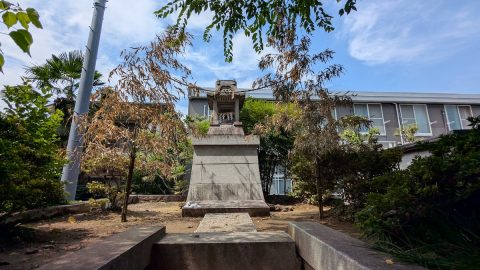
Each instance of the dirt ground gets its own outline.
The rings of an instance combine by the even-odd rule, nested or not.
[[[189,233],[194,232],[202,218],[181,218],[181,209],[182,203],[147,202],[129,205],[128,223],[120,223],[120,213],[110,212],[94,212],[62,217],[21,225],[18,237],[9,243],[0,243],[0,270],[13,269],[34,269],[53,260],[57,257],[80,249],[107,236],[124,231],[133,226],[165,225],[167,233]],[[258,231],[286,231],[288,222],[293,221],[314,221],[319,222],[317,207],[305,204],[292,205],[293,211],[283,212],[271,212],[271,217],[258,217],[252,218]],[[359,237],[359,232],[350,224],[327,218],[326,220],[320,222],[335,229],[342,231],[355,237]]]

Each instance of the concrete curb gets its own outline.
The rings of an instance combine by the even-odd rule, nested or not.
[[[334,270],[338,269],[351,270],[355,270],[360,269],[365,270],[369,269],[410,270],[418,270],[425,269],[419,266],[403,264],[396,262],[388,265],[386,259],[392,256],[371,250],[366,243],[323,225],[315,222],[290,222],[288,228],[288,233],[295,240],[297,251],[302,258],[306,269],[327,270]]]
[[[153,243],[159,241],[165,234],[165,226],[154,226],[152,227],[134,227],[125,232],[113,235],[90,245],[74,253],[65,255],[57,259],[51,263],[38,268],[40,270],[61,270],[65,269],[74,270],[117,270],[140,269],[144,269],[149,265],[152,247]]]
[[[82,213],[90,211],[91,207],[88,202],[83,202],[85,203],[81,203],[70,205],[62,205],[54,206],[43,208],[35,209],[19,212],[14,213],[9,216],[4,218],[0,217],[0,224],[5,225],[9,225],[13,224],[30,222],[50,218],[56,216],[71,214],[75,214]]]

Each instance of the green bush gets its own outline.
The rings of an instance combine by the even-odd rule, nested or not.
[[[185,122],[189,128],[190,132],[195,135],[201,135],[199,136],[205,135],[207,134],[210,126],[210,122],[208,118],[204,116],[196,115],[192,115],[194,116],[186,116]]]
[[[89,200],[96,203],[96,199],[108,198],[109,203],[109,208],[113,210],[117,210],[121,208],[121,203],[124,197],[124,193],[118,185],[114,184],[109,184],[111,185],[95,181],[91,181],[93,182],[87,183],[87,191],[94,196]]]
[[[368,236],[383,240],[377,243],[387,243],[390,250],[394,246],[400,255],[430,267],[436,267],[460,269],[468,269],[474,265],[480,265],[479,255],[480,237],[480,131],[477,127],[467,132],[442,136],[438,142],[422,146],[433,154],[428,157],[417,157],[406,170],[392,172],[374,179],[373,186],[376,190],[371,190],[368,194],[365,207],[357,214],[357,224]],[[412,250],[416,252],[406,252]]]
[[[63,186],[60,180],[60,174],[64,161],[58,147],[59,140],[56,132],[62,120],[62,115],[60,111],[51,112],[47,106],[47,102],[51,96],[45,92],[36,92],[29,84],[25,84],[12,87],[8,86],[4,89],[4,100],[7,105],[5,111],[0,113],[0,212],[9,212],[65,203]]]

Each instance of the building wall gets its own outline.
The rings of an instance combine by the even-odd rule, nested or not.
[[[423,150],[423,151],[410,152],[403,155],[400,163],[399,164],[399,168],[402,170],[406,169],[412,162],[416,157],[427,157],[431,155],[432,154],[428,151]]]
[[[395,103],[381,103],[385,125],[386,135],[384,136],[379,136],[379,141],[394,142],[401,143],[401,138],[395,134],[399,127],[398,119],[402,123],[402,119],[398,115]],[[445,104],[426,104],[429,119],[432,136],[424,137],[422,138],[437,137],[442,134],[445,134],[449,132],[445,112]],[[189,100],[188,115],[205,115],[208,104],[206,98],[193,98]],[[353,106],[347,106],[343,105],[336,108],[336,113],[337,119],[354,113]],[[477,116],[480,115],[480,105],[471,105],[473,116]],[[397,103],[398,109],[400,112],[400,105],[407,103],[399,103]],[[408,103],[409,104],[424,104],[426,103]],[[354,102],[357,103],[370,103],[368,102]],[[379,102],[371,102],[375,104]]]
[[[445,113],[445,104],[437,103],[421,103],[427,100],[410,100],[412,101],[395,103],[389,102],[382,102],[383,119],[385,124],[385,136],[378,136],[378,141],[386,148],[394,147],[401,144],[401,140],[400,136],[395,135],[399,127],[399,122],[403,123],[400,114],[400,105],[404,104],[426,104],[431,131],[432,135],[427,137],[419,137],[422,139],[436,137],[449,132],[448,125]],[[207,98],[193,98],[189,100],[188,115],[205,115],[206,111],[205,106],[208,108]],[[348,106],[343,105],[336,108],[335,112],[337,119],[354,113],[353,105]],[[404,155],[400,167],[404,168],[408,166],[416,155],[425,156],[429,154],[421,152],[419,153],[412,153]],[[289,192],[291,187],[291,181],[289,178],[286,192],[278,191],[274,184],[272,187],[271,194],[285,194]],[[474,117],[480,115],[480,105],[471,105],[472,112]],[[283,179],[283,173],[277,171],[274,178],[279,179]],[[379,101],[369,102],[367,99],[362,101],[356,101],[353,103],[379,103]],[[398,106],[398,112],[396,106]],[[454,104],[458,105],[462,104]]]
[[[471,108],[472,108],[473,116],[476,117],[474,116],[479,116],[480,114],[480,105],[472,105]]]
[[[190,115],[204,115],[204,111],[205,105],[208,107],[207,99],[206,98],[202,99],[198,98],[199,99],[191,99],[189,100],[188,113]]]

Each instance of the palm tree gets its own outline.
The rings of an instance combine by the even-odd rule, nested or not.
[[[74,101],[76,92],[79,86],[79,82],[81,75],[84,57],[82,52],[76,49],[75,51],[65,52],[57,56],[52,54],[52,58],[46,60],[46,63],[42,65],[36,65],[26,68],[27,78],[33,81],[37,87],[50,89],[58,95],[64,94],[67,99]],[[93,86],[98,86],[104,84],[100,79],[102,75],[97,71],[95,71]]]
[[[54,55],[49,59],[47,59],[45,64],[40,65],[36,65],[26,68],[26,78],[32,81],[38,88],[51,90],[57,97],[53,102],[54,108],[62,111],[64,115],[63,125],[58,132],[64,147],[67,141],[75,102],[76,93],[79,87],[79,82],[81,75],[84,57],[83,53],[76,49],[75,51],[65,52],[58,55]],[[95,71],[93,86],[99,86],[104,84],[101,80],[101,73]]]

